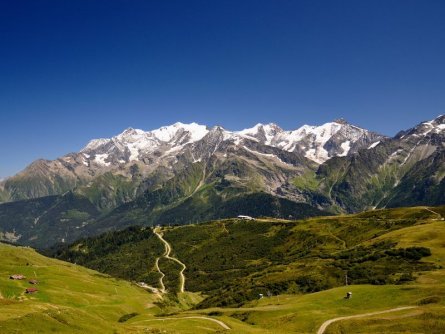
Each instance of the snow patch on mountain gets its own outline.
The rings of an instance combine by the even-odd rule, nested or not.
[[[282,160],[277,156],[273,154],[264,153],[252,150],[245,146],[243,146],[243,150],[244,149],[249,152],[253,154],[262,156],[273,159],[277,160],[282,163],[284,164],[288,164]]]
[[[445,124],[441,123],[438,123],[436,118],[436,120],[431,121],[422,123],[422,125],[426,126],[425,132],[422,134],[425,135],[431,132],[435,133],[439,133],[445,130]]]
[[[368,147],[368,149],[371,149],[375,147],[380,144],[380,141],[376,141],[378,142],[375,142]]]
[[[346,156],[349,152],[351,147],[351,143],[349,140],[344,142],[341,145],[341,147],[343,151],[339,156]]]
[[[106,162],[105,160],[110,156],[107,154],[97,154],[95,157],[95,161],[99,164],[107,166],[111,165],[110,164],[110,162]]]

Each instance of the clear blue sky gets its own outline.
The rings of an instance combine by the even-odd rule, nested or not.
[[[0,176],[12,175],[38,157],[52,159],[81,148],[92,138],[113,136],[130,126],[147,130],[179,121],[223,126],[235,130],[251,126],[259,122],[274,122],[286,129],[293,129],[305,124],[319,124],[342,117],[357,125],[389,135],[445,112],[445,0],[300,1],[294,0],[223,0],[219,1],[117,0],[12,0],[0,2],[0,142]]]

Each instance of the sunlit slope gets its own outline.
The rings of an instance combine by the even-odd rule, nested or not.
[[[114,331],[118,333],[125,333],[129,330],[118,321],[123,315],[131,313],[147,313],[156,297],[125,281],[109,278],[92,270],[39,255],[32,249],[0,244],[0,333],[46,333],[50,332],[65,333],[110,333]],[[36,287],[39,291],[31,295],[23,293],[27,287]],[[27,277],[23,280],[12,280],[8,277],[13,274],[21,274]],[[39,283],[34,286],[27,282],[31,279],[37,279]]]

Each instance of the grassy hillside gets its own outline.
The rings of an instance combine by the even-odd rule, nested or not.
[[[355,215],[311,218],[306,220],[294,221],[271,219],[258,219],[250,221],[229,219],[202,224],[196,224],[178,227],[163,228],[164,238],[173,246],[173,255],[186,264],[187,290],[206,293],[206,298],[198,307],[225,306],[237,306],[257,298],[259,294],[304,293],[320,291],[344,285],[346,275],[350,284],[403,284],[415,280],[419,273],[439,269],[439,265],[430,260],[431,248],[422,244],[400,243],[401,237],[383,237],[410,228],[417,229],[441,219],[444,208],[436,208],[437,214],[426,207],[385,210],[379,210]],[[85,239],[74,244],[53,249],[52,254],[60,258],[81,264],[125,279],[142,280],[156,285],[159,275],[154,265],[155,258],[165,250],[159,240],[144,228],[134,228],[116,233],[111,232],[101,237]],[[160,261],[168,278],[177,279],[179,267]],[[101,256],[104,240],[115,240],[108,243],[107,254]],[[141,266],[141,260],[146,264]]]
[[[0,302],[2,309],[0,316],[1,333],[161,333],[173,334],[178,333],[263,333],[315,333],[324,321],[335,317],[373,312],[401,306],[415,306],[413,309],[378,316],[335,323],[328,327],[326,333],[355,333],[359,331],[371,333],[406,333],[415,331],[425,333],[442,333],[445,308],[445,273],[443,269],[424,273],[414,282],[402,285],[357,285],[336,288],[309,294],[276,295],[247,303],[240,308],[214,308],[177,312],[169,316],[158,316],[162,311],[155,305],[156,297],[125,282],[106,277],[88,269],[40,256],[30,249],[16,247],[0,244]],[[445,227],[440,221],[423,228],[411,238],[406,237],[403,243],[422,243],[423,238],[434,229],[437,234],[427,242],[432,248],[435,263],[445,261],[443,246]],[[22,281],[12,281],[7,278],[12,273],[24,273],[30,278],[36,275],[39,280],[39,292],[34,295],[23,295],[23,289],[29,285]],[[231,329],[225,331],[223,327],[209,319],[221,321]],[[352,291],[353,297],[349,301],[343,298],[347,291]],[[185,294],[180,299],[188,298]]]
[[[173,316],[180,317],[202,315],[216,316],[234,329],[238,333],[315,333],[324,321],[333,318],[370,313],[408,306],[412,308],[394,312],[334,322],[324,331],[331,334],[350,333],[443,333],[445,308],[445,271],[442,266],[445,261],[445,222],[441,219],[445,214],[445,207],[433,208],[420,207],[416,208],[389,210],[380,210],[351,216],[323,218],[323,222],[313,218],[304,223],[311,225],[316,221],[320,225],[320,231],[327,231],[327,226],[338,226],[330,230],[334,236],[350,236],[344,239],[346,248],[358,243],[362,247],[366,248],[377,244],[396,243],[392,248],[405,250],[412,247],[425,247],[431,251],[431,255],[423,258],[421,262],[430,263],[435,269],[413,272],[413,280],[390,282],[384,285],[378,284],[357,284],[311,293],[282,294],[255,300],[245,303],[239,308],[213,308],[191,311]],[[136,326],[149,322],[141,315],[129,321]],[[343,298],[348,291],[352,292],[352,298],[348,300]],[[312,268],[308,266],[305,271],[311,272]],[[197,242],[194,248],[197,252],[199,247]],[[187,319],[175,321],[185,323]]]

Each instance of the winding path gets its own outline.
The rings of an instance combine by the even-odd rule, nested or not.
[[[226,228],[226,224],[224,223],[222,223],[223,231],[225,231],[228,235],[230,233],[228,229]]]
[[[189,316],[185,317],[180,317],[162,318],[158,319],[142,320],[143,321],[158,321],[173,320],[192,319],[201,319],[211,321],[218,324],[219,325],[223,328],[229,330],[231,329],[227,324],[219,320],[213,318],[201,316]]]
[[[153,231],[163,244],[164,244],[165,250],[164,254],[161,256],[176,262],[182,266],[182,268],[179,274],[180,278],[180,283],[179,292],[182,292],[181,293],[185,291],[185,277],[184,272],[187,268],[186,265],[176,258],[170,256],[171,250],[172,249],[170,244],[163,238],[163,236],[160,231],[160,228],[155,228]],[[157,269],[161,274],[162,276],[160,279],[160,284],[162,293],[165,293],[166,290],[163,281],[163,277],[164,279],[165,275],[160,269],[158,263],[160,258],[158,257],[156,260],[155,265]]]
[[[424,209],[438,216],[440,220],[443,220],[443,218],[441,214],[435,211],[434,211],[431,209],[427,207],[424,207]]]
[[[416,308],[416,306],[407,306],[405,307],[400,307],[392,309],[381,311],[367,313],[349,316],[335,318],[325,321],[320,327],[317,332],[317,334],[324,334],[325,331],[329,325],[333,323],[338,321],[352,319],[357,318],[361,318],[376,315],[382,314],[399,311],[403,310]]]
[[[160,288],[159,290],[163,295],[166,291],[165,286],[163,282],[163,277],[164,279],[165,275],[160,269],[159,264],[159,257],[157,257],[155,261],[155,266],[157,270],[161,275],[160,280],[159,278],[159,282]]]

